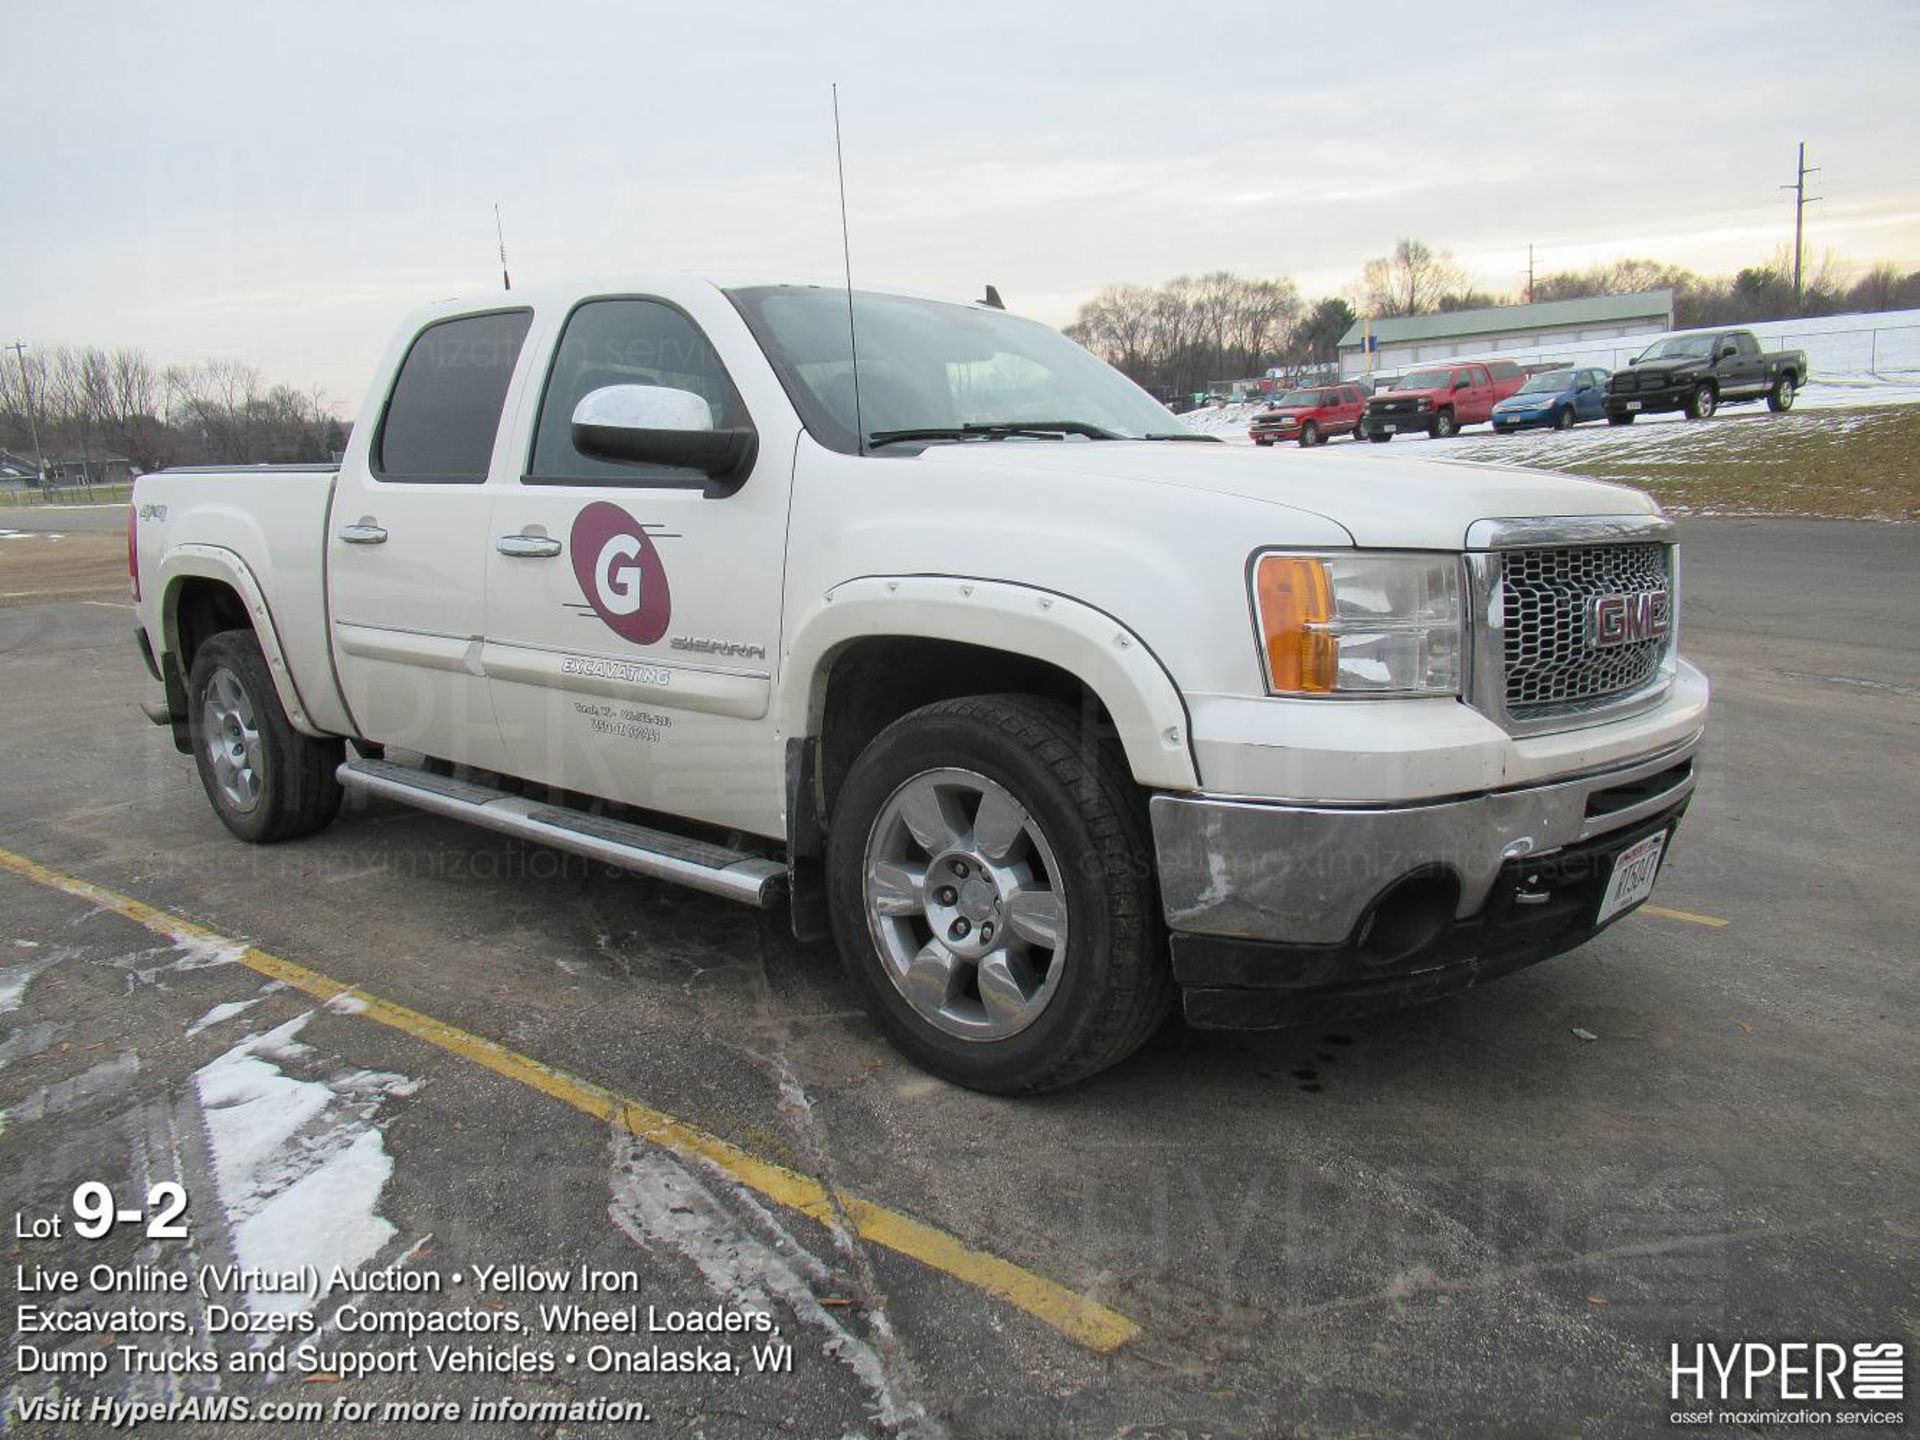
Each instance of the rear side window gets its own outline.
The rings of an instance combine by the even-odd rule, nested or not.
[[[745,408],[713,345],[687,314],[662,300],[619,298],[584,302],[571,313],[555,353],[543,398],[525,484],[602,483],[651,485],[705,484],[706,476],[690,469],[603,460],[581,455],[572,444],[571,419],[578,402],[593,390],[615,385],[652,385],[690,391],[707,401],[716,430],[750,423]]]
[[[379,480],[477,484],[485,481],[510,379],[531,320],[530,310],[460,317],[430,326],[416,338],[399,370],[375,444],[372,469]]]

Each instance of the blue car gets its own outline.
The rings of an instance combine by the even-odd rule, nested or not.
[[[1546,426],[1564,430],[1581,421],[1604,419],[1605,390],[1609,372],[1603,367],[1549,370],[1529,377],[1519,391],[1495,404],[1491,418],[1492,429],[1502,435],[1527,426]]]

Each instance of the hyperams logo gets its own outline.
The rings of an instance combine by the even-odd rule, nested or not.
[[[654,644],[666,633],[671,618],[671,596],[665,568],[649,535],[625,510],[608,502],[595,502],[580,511],[572,524],[569,546],[575,575],[592,610],[619,636],[640,646]]]

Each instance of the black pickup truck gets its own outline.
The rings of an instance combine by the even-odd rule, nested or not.
[[[1605,403],[1609,424],[1625,425],[1642,412],[1684,410],[1691,419],[1709,419],[1721,404],[1765,399],[1770,409],[1779,413],[1791,408],[1798,388],[1807,381],[1808,367],[1804,351],[1763,352],[1750,330],[1726,330],[1662,337],[1609,379]]]

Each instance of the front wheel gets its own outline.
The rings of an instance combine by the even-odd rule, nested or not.
[[[917,1065],[956,1084],[994,1093],[1038,1092],[1070,1084],[1122,1060],[1148,1038],[1172,1009],[1173,987],[1155,904],[1152,853],[1138,791],[1116,746],[1087,736],[1078,713],[1060,704],[1023,696],[983,696],[940,702],[895,721],[862,751],[834,804],[827,852],[830,902],[838,951],[878,1027]]]
[[[1368,439],[1374,443],[1389,443],[1393,438],[1394,432],[1377,429],[1369,429],[1366,433]]]
[[[1575,422],[1575,416],[1572,408],[1564,407],[1555,412],[1553,423],[1553,429],[1565,431],[1572,428]]]
[[[1303,426],[1298,442],[1301,448],[1310,448],[1321,443],[1321,434],[1318,424],[1313,421],[1306,421]]]
[[[193,751],[204,788],[219,818],[237,837],[257,844],[307,836],[325,827],[339,811],[343,792],[334,774],[345,756],[341,740],[319,740],[294,730],[281,705],[259,642],[249,629],[218,632],[202,644],[193,657],[188,686],[188,717]]]
[[[1710,383],[1698,386],[1688,395],[1684,411],[1690,419],[1701,420],[1711,418],[1717,410],[1717,390]]]
[[[1442,410],[1435,417],[1430,432],[1433,438],[1450,438],[1458,433],[1458,423],[1452,410]]]
[[[1253,442],[1256,446],[1264,448],[1272,445],[1272,439],[1255,437]]]
[[[1797,389],[1794,378],[1789,374],[1783,374],[1778,377],[1768,395],[1767,400],[1769,410],[1775,413],[1783,413],[1791,409],[1796,397]]]

